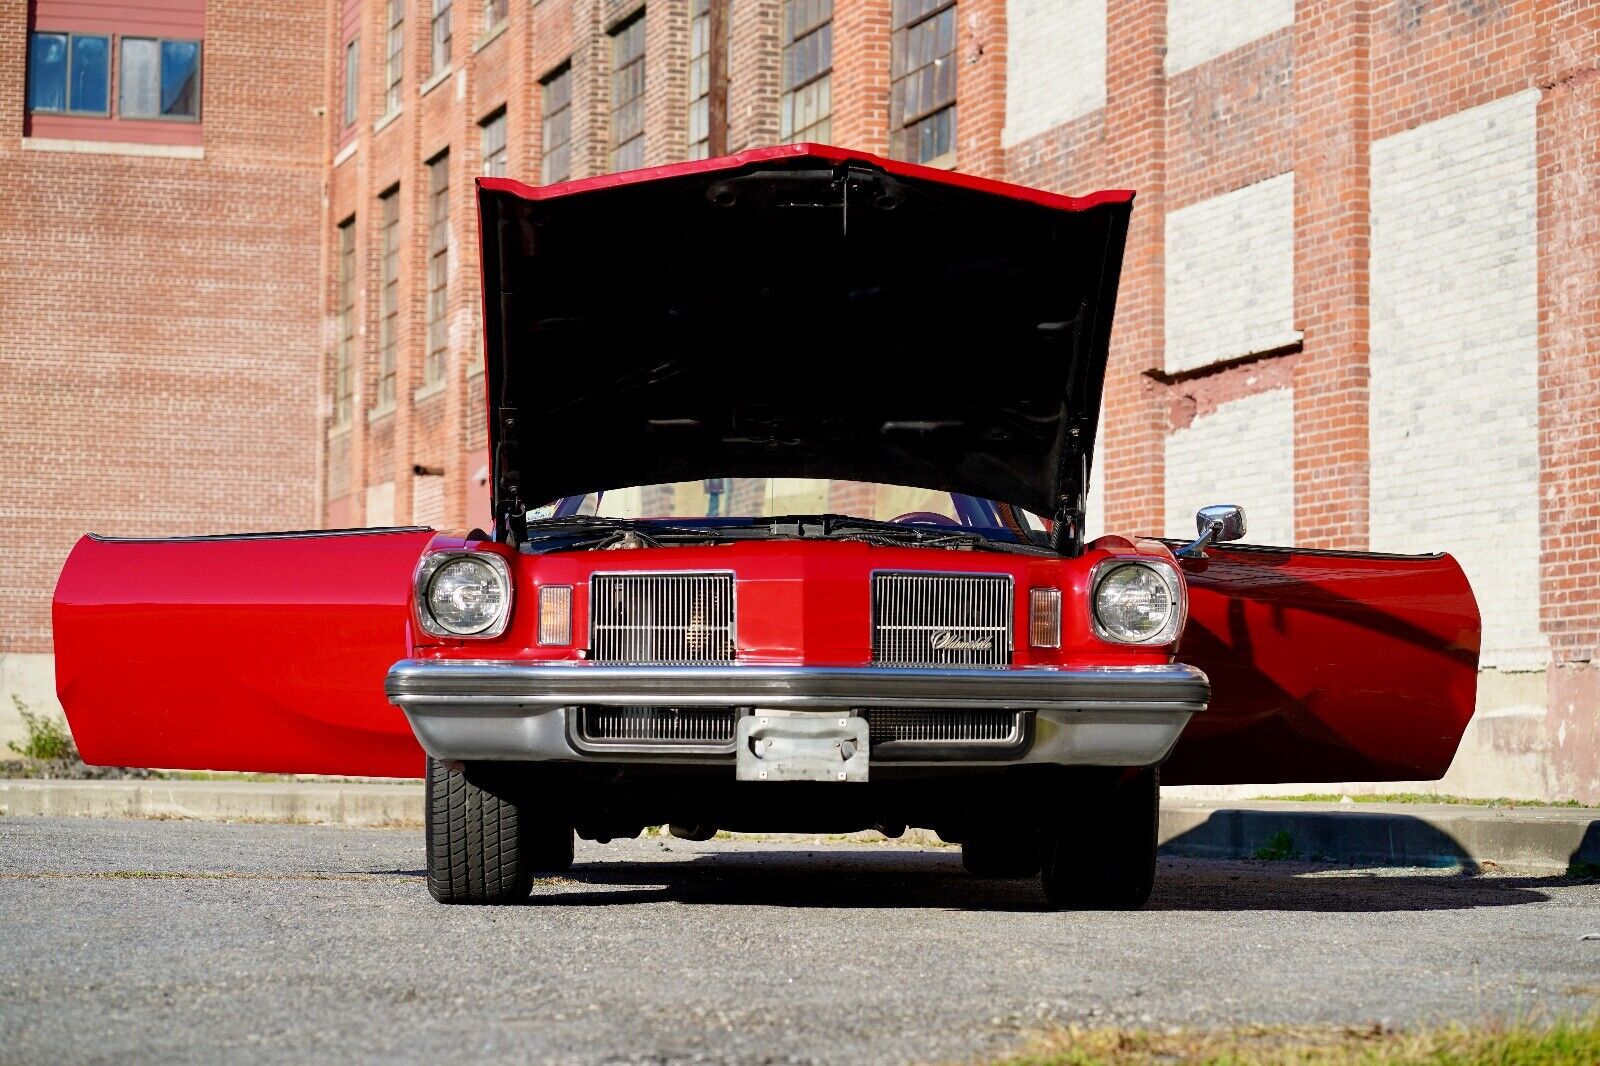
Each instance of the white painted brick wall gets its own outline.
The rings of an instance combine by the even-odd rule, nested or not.
[[[1107,532],[1116,532],[1124,534],[1133,534],[1141,532],[1136,530],[1108,530],[1105,520],[1105,473],[1102,466],[1104,425],[1104,414],[1102,413],[1098,423],[1095,448],[1091,464],[1090,483],[1086,501],[1085,540],[1091,540]]]
[[[1209,60],[1292,23],[1294,19],[1294,0],[1168,0],[1168,49],[1166,67],[1168,74],[1174,74]]]
[[[1001,142],[1007,146],[1026,140],[1105,105],[1106,0],[1010,0],[1007,10],[1008,44],[1006,119]]]
[[[1165,367],[1168,372],[1187,370],[1232,358],[1281,347],[1300,338],[1294,329],[1293,252],[1294,174],[1290,172],[1172,211],[1166,219],[1165,312]]]
[[[1409,552],[1449,550],[1466,568],[1484,617],[1484,665],[1523,666],[1546,662],[1549,644],[1539,631],[1538,556],[1540,551],[1537,421],[1536,107],[1540,92],[1528,90],[1374,142],[1371,159],[1371,537],[1373,549]]]
[[[1165,464],[1165,534],[1170,537],[1191,538],[1195,533],[1194,514],[1204,505],[1224,503],[1238,504],[1246,510],[1248,543],[1274,545],[1292,545],[1294,532],[1294,478],[1293,391],[1282,387],[1218,405],[1216,411],[1196,417],[1190,426],[1175,431],[1167,438]]]

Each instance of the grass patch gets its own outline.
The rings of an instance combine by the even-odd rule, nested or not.
[[[1264,844],[1255,851],[1254,858],[1265,861],[1280,861],[1290,859],[1297,856],[1292,836],[1287,831],[1279,830],[1269,836]]]
[[[1559,1020],[1546,1025],[1523,1023],[1484,1027],[1453,1026],[1404,1032],[1379,1027],[1361,1028],[1261,1026],[1218,1030],[1180,1030],[1168,1032],[1067,1027],[1044,1034],[1022,1055],[994,1061],[1005,1066],[1151,1066],[1175,1063],[1196,1063],[1211,1066],[1378,1066],[1591,1066],[1600,1061],[1600,1015],[1583,1019]]]
[[[1588,808],[1592,806],[1574,800],[1550,801],[1504,798],[1485,799],[1422,793],[1389,793],[1366,795],[1348,795],[1333,793],[1309,793],[1300,795],[1257,797],[1262,802],[1305,802],[1338,803],[1347,798],[1357,804],[1383,803],[1399,804],[1455,805],[1493,808],[1504,807]]]

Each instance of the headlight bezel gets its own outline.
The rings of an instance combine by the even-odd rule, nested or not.
[[[1185,584],[1176,567],[1165,559],[1141,556],[1115,556],[1098,562],[1092,570],[1089,584],[1088,611],[1091,630],[1099,640],[1125,647],[1157,647],[1176,643],[1187,616],[1187,592]],[[1170,604],[1169,615],[1162,627],[1146,638],[1131,640],[1118,635],[1102,623],[1100,612],[1100,594],[1103,583],[1116,572],[1127,567],[1141,567],[1154,573],[1166,587]]]
[[[414,613],[422,630],[430,636],[454,640],[470,640],[491,639],[502,636],[508,627],[513,608],[514,589],[508,564],[503,556],[493,552],[466,550],[450,550],[428,553],[419,562],[413,584]],[[458,559],[467,559],[487,565],[500,588],[503,606],[495,620],[485,628],[469,632],[456,631],[442,624],[432,612],[430,597],[431,587],[438,572],[448,564]]]

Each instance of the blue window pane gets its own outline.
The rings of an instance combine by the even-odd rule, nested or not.
[[[161,43],[161,114],[169,116],[198,117],[200,102],[200,47],[197,41],[165,41]]]
[[[33,33],[31,37],[29,57],[28,88],[28,106],[29,110],[61,111],[66,109],[67,36],[63,34]]]
[[[85,36],[72,36],[70,107],[70,111],[102,114],[108,112],[109,84],[109,38],[105,36]]]

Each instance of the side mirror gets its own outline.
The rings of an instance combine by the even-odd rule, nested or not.
[[[1197,539],[1177,550],[1175,554],[1181,558],[1203,558],[1205,547],[1214,542],[1238,541],[1244,537],[1247,529],[1244,509],[1237,505],[1223,504],[1208,506],[1200,509],[1196,517]]]
[[[1241,506],[1229,504],[1219,504],[1201,508],[1196,515],[1197,533],[1203,536],[1209,531],[1214,531],[1211,540],[1215,542],[1229,542],[1241,540],[1245,536],[1247,527],[1245,513]]]

